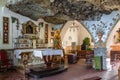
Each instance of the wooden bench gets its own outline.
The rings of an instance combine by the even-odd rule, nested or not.
[[[85,79],[83,80],[99,80],[103,79],[97,76],[96,76],[94,77],[93,77]]]

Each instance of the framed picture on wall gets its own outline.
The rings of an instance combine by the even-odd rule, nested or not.
[[[9,18],[7,17],[3,17],[3,44],[9,44]]]
[[[51,32],[51,36],[54,36],[54,32]]]

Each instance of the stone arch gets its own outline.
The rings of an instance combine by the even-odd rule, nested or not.
[[[61,41],[63,41],[63,37],[64,38],[66,33],[73,21],[69,21],[65,23],[61,29],[61,34],[60,32],[61,37]],[[89,34],[90,38],[94,40],[93,37],[87,28],[81,23],[76,20],[74,20],[75,22],[75,24],[77,24],[79,29],[81,30],[81,26],[83,31],[84,28],[84,31],[85,29],[88,34]],[[80,36],[80,35],[79,34],[79,36]],[[87,37],[87,36],[86,35],[86,37]],[[94,44],[94,41],[93,42]],[[81,43],[80,42],[80,44],[81,44]]]
[[[62,26],[61,30],[60,35],[63,37],[61,38],[62,40],[65,34],[64,31],[65,33],[70,26],[66,26],[66,24],[69,22],[67,22]],[[85,26],[85,25],[75,20],[75,23],[76,21],[78,25],[84,27],[88,32],[92,38],[93,38],[93,37],[90,32]],[[64,28],[64,26],[65,26],[65,27]],[[79,28],[80,28],[80,27],[79,26]]]
[[[107,56],[110,57],[111,46],[114,45],[115,45],[114,40],[114,36],[116,32],[118,29],[119,27],[120,29],[119,23],[120,25],[120,18],[117,22],[116,20],[116,23],[111,30],[110,32],[109,30],[108,36],[106,42],[107,52]]]
[[[114,44],[114,41],[113,41],[115,33],[118,29],[119,27],[120,29],[119,23],[120,25],[120,20],[118,20],[116,24],[114,26],[109,33],[109,34],[106,41],[106,46],[109,47],[110,47],[110,45]]]

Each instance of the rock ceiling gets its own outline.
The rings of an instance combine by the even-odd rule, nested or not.
[[[6,7],[7,7],[11,10],[24,16],[30,17],[30,18],[34,20],[38,20],[39,18],[43,18],[45,21],[56,24],[60,24],[66,22],[68,20],[79,20],[77,21],[84,20],[99,20],[103,13],[104,14],[109,14],[114,10],[119,10],[120,8],[120,0],[102,0],[104,1],[100,0],[15,0],[17,1],[13,0],[9,0],[7,4],[6,3]]]

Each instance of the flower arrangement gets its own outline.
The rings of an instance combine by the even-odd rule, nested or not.
[[[92,50],[89,48],[90,44],[90,38],[89,37],[85,37],[83,41],[82,47],[83,51],[85,47],[85,50]]]
[[[54,36],[54,48],[56,49],[60,49],[61,47],[61,40],[60,31],[58,30],[56,30]]]

